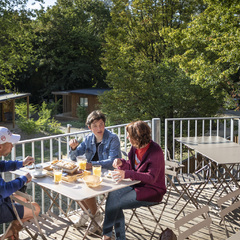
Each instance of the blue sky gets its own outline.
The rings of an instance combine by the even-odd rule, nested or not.
[[[40,7],[39,3],[35,3],[35,5],[32,5],[32,3],[36,2],[33,0],[28,0],[27,8],[28,7],[34,9],[39,9]],[[45,7],[55,5],[55,2],[58,0],[44,0],[45,4],[44,5]]]

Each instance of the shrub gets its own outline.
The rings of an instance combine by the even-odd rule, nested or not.
[[[79,119],[80,122],[84,124],[85,124],[86,119],[88,114],[87,113],[87,108],[78,104],[77,107],[77,115]]]
[[[16,104],[16,113],[18,116],[18,118],[16,122],[19,128],[24,132],[28,134],[42,132],[54,134],[62,133],[60,130],[60,126],[61,124],[53,118],[51,118],[51,110],[47,108],[47,105],[44,101],[41,106],[39,108],[38,114],[38,118],[39,119],[35,120],[31,118],[27,119],[27,107],[26,103],[24,103]],[[36,113],[37,111],[37,106],[35,105],[29,104],[29,108],[30,116]]]

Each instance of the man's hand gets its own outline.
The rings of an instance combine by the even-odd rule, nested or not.
[[[32,175],[31,177],[30,173],[29,173],[25,174],[25,175],[27,179],[27,183],[29,183],[32,179]]]
[[[116,159],[115,159],[112,165],[114,168],[118,168],[118,167],[122,166],[122,161],[118,158]]]
[[[92,169],[92,163],[86,163],[86,170],[88,170]]]
[[[79,144],[77,140],[75,139],[71,139],[69,143],[69,147],[70,146],[72,150],[75,150]]]
[[[27,156],[23,161],[23,166],[25,166],[33,164],[35,161],[35,159],[33,157],[29,156]]]

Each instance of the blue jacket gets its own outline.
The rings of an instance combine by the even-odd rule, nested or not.
[[[11,181],[7,182],[5,182],[0,173],[0,205],[2,204],[4,199],[8,197],[15,192],[21,188],[27,181],[27,180],[26,176],[21,176]],[[0,161],[0,172],[4,172],[13,171],[22,167],[23,167],[23,162],[21,161]]]
[[[113,169],[112,164],[115,158],[121,158],[120,143],[118,136],[110,131],[106,129],[105,129],[102,141],[99,146],[98,149],[98,153],[99,161],[91,161],[93,158],[96,152],[96,139],[93,133],[88,134],[75,150],[70,150],[70,157],[72,160],[76,160],[76,156],[83,155],[84,153],[87,159],[87,162],[92,163],[92,165],[102,165],[103,168],[109,169]]]

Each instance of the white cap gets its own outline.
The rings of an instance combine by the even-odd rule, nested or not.
[[[4,127],[0,127],[0,144],[3,144],[8,142],[9,143],[13,143],[11,144],[17,143],[20,139],[21,136],[17,134],[12,134],[12,132],[6,128]]]

